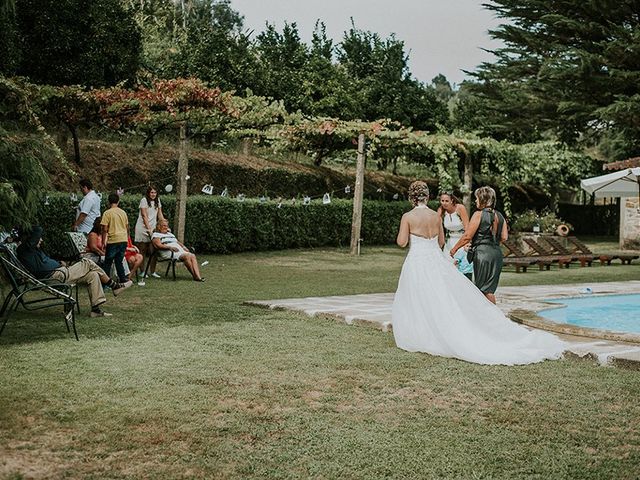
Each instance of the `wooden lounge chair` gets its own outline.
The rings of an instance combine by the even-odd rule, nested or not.
[[[577,251],[587,254],[590,254],[594,256],[599,258],[601,265],[610,265],[612,260],[616,259],[620,259],[623,265],[626,264],[631,264],[631,261],[640,257],[639,255],[631,254],[619,254],[599,253],[595,253],[590,250],[589,247],[576,237],[570,236],[566,239],[575,246]]]
[[[550,270],[551,261],[538,256],[526,255],[513,240],[508,239],[503,242],[503,244],[507,250],[507,254],[503,257],[503,263],[506,265],[511,265],[515,267],[517,274],[522,269],[523,273],[527,271],[527,267],[536,264],[538,265],[541,271],[545,269]]]
[[[556,254],[548,248],[531,238],[523,237],[525,242],[536,254],[545,259],[554,262],[558,263],[559,268],[568,268],[573,260],[572,256],[560,255]]]
[[[571,251],[562,245],[556,238],[550,237],[544,237],[544,241],[550,245],[554,252],[556,252],[561,255],[571,256],[575,260],[579,261],[582,268],[586,265],[591,266],[594,259],[594,254],[587,254],[575,251]]]
[[[6,244],[0,244],[0,264],[11,289],[7,295],[0,310],[0,317],[6,315],[0,329],[0,335],[8,321],[10,314],[20,306],[29,311],[58,306],[62,306],[66,328],[69,333],[71,324],[76,340],[79,340],[75,323],[75,307],[77,303],[77,299],[73,297],[73,290],[77,285],[54,281],[45,281],[37,279],[30,274],[19,261],[12,250]]]

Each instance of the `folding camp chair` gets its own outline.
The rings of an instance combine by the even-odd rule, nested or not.
[[[73,330],[76,340],[79,340],[75,324],[75,308],[77,304],[77,285],[58,282],[53,280],[47,281],[40,280],[31,275],[18,260],[12,249],[5,244],[0,244],[0,264],[12,290],[7,295],[0,310],[0,316],[7,315],[0,328],[0,334],[2,333],[11,313],[21,306],[25,309],[30,311],[63,305],[64,320],[68,332],[70,332],[70,324]],[[76,288],[76,298],[73,297],[73,288]]]
[[[143,278],[147,278],[149,269],[153,259],[157,262],[169,262],[165,273],[165,277],[168,277],[169,271],[171,268],[172,272],[172,277],[175,282],[176,278],[176,273],[175,271],[176,265],[180,260],[174,257],[175,252],[171,251],[171,257],[168,259],[164,259],[159,256],[158,251],[154,249],[153,254],[149,255],[145,269]]]

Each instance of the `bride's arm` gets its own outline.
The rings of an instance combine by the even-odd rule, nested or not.
[[[406,214],[402,216],[399,230],[396,241],[397,245],[402,248],[406,247],[409,241],[409,233],[410,233],[408,220]]]
[[[450,252],[451,256],[455,255],[458,249],[470,242],[473,238],[479,226],[482,212],[478,211],[473,214],[470,220],[467,228],[462,236],[451,250]]]

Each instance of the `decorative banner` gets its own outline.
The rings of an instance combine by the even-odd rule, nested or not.
[[[262,195],[259,199],[260,204],[261,203],[265,203],[267,201],[267,197],[263,196]]]
[[[97,195],[100,199],[101,201],[103,196],[102,193],[103,192],[96,192]]]
[[[172,192],[173,188],[174,187],[170,184],[167,184],[165,187],[165,192],[169,193]]]
[[[303,205],[310,205],[311,199],[309,196],[304,196],[303,199]]]
[[[345,194],[349,194],[351,191],[351,189],[349,185],[347,185],[344,190]]]
[[[296,203],[296,197],[292,197],[291,202],[292,205],[295,205]]]
[[[47,195],[44,200],[44,205],[46,206],[50,205],[49,199],[51,198]]]
[[[243,193],[239,193],[241,194],[238,194],[236,199],[237,199],[238,202],[244,202],[245,200],[245,195]]]
[[[70,201],[75,204],[76,203],[78,202],[78,198],[76,194],[75,193],[71,193],[70,196]]]
[[[400,199],[399,198],[399,194],[397,193],[396,193],[393,195],[393,199],[396,200]]]
[[[329,193],[325,193],[323,197],[322,202],[325,205],[330,204],[331,202],[330,194]]]
[[[190,176],[188,175],[185,176],[185,181],[188,181],[190,178]]]
[[[226,186],[225,186],[224,190],[221,192],[220,196],[223,197],[227,197],[228,195],[228,190]]]
[[[283,201],[282,197],[278,197],[277,200],[277,208],[281,208],[282,206]]]
[[[382,188],[379,188],[375,191],[378,193],[382,193],[383,189],[382,191]]]
[[[125,191],[124,190],[122,187],[119,187],[116,191],[117,194],[120,198],[123,195]]]
[[[203,194],[212,195],[213,193],[213,185],[207,184],[203,186],[202,190],[201,190]]]

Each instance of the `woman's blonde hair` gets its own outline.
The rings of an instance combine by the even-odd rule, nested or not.
[[[414,207],[418,205],[419,203],[424,202],[426,203],[429,199],[429,189],[427,184],[423,181],[414,181],[409,187],[408,194],[409,200]]]
[[[488,186],[484,186],[475,190],[474,194],[478,203],[478,208],[495,208],[496,200],[496,193],[494,189]]]

